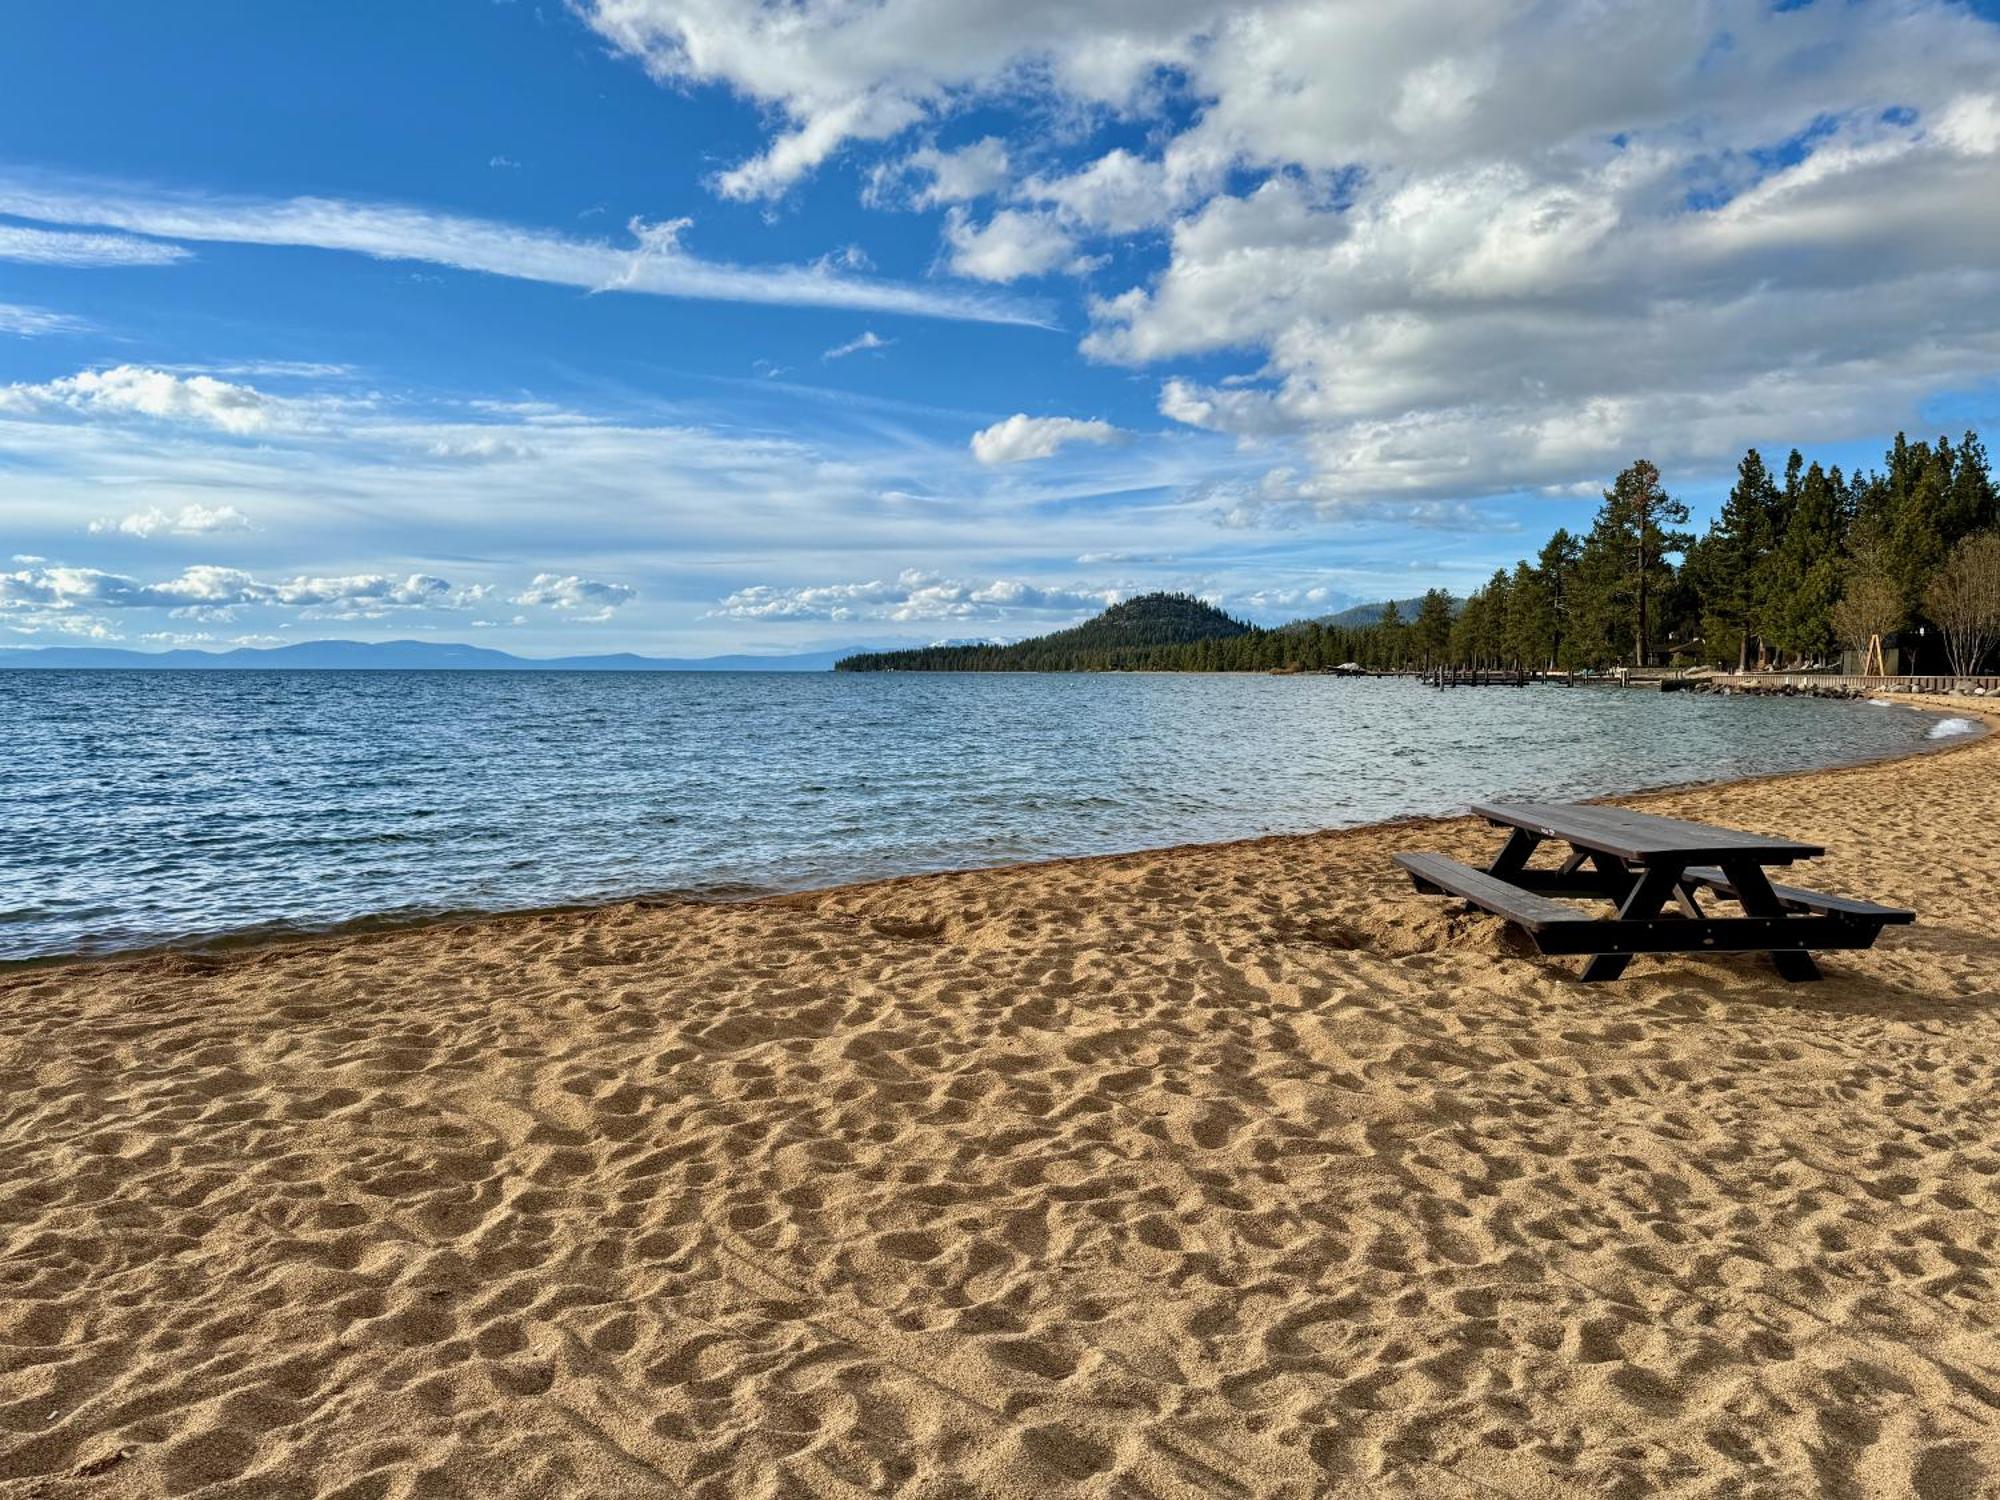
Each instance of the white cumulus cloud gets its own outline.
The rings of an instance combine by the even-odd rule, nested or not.
[[[200,423],[240,436],[268,426],[279,404],[255,388],[206,375],[180,376],[168,371],[130,365],[121,365],[98,371],[87,371],[37,384],[21,383],[0,387],[0,414],[27,413],[59,407],[86,414],[140,415],[154,419]]]
[[[1070,233],[1054,215],[1019,209],[999,209],[984,224],[976,224],[962,210],[954,208],[947,216],[944,233],[950,267],[962,275],[989,282],[1004,283],[1061,270],[1075,272],[1089,268],[1091,259],[1080,254]]]
[[[1051,587],[1017,579],[969,580],[951,578],[910,568],[890,580],[794,587],[759,585],[732,592],[713,612],[716,617],[747,620],[892,621],[897,622],[1073,616],[1101,609],[1122,597],[1117,589]]]
[[[1054,206],[1065,222],[1090,231],[1121,235],[1162,226],[1170,215],[1199,185],[1197,181],[1177,177],[1166,163],[1119,148],[1066,175],[1034,176],[1020,185],[1019,197]]]
[[[991,466],[1052,457],[1065,444],[1080,442],[1097,445],[1116,445],[1130,440],[1130,434],[1100,419],[1078,419],[1063,417],[1036,417],[1020,412],[975,433],[970,440],[970,451],[979,463]]]
[[[1048,0],[892,0],[867,5],[796,3],[791,0],[578,0],[578,10],[614,45],[639,58],[654,76],[669,83],[720,82],[773,109],[784,124],[762,153],[719,175],[716,187],[727,196],[750,199],[779,195],[850,141],[882,141],[943,110],[952,99],[993,88],[1011,74],[1039,72],[1063,96],[1101,107],[1126,107],[1147,87],[1158,64],[1180,57],[1217,10],[1215,0],[1100,0],[1095,4]]]
[[[191,503],[171,512],[155,506],[117,518],[92,521],[87,529],[94,534],[114,533],[146,538],[162,535],[193,536],[249,529],[249,519],[233,506],[225,505],[214,507]]]
[[[541,606],[572,613],[579,619],[598,621],[608,619],[612,611],[636,598],[638,591],[629,585],[571,575],[540,573],[535,576],[528,587],[510,598],[512,603],[527,606]]]
[[[969,201],[1002,191],[1010,180],[1011,159],[1007,143],[997,136],[990,136],[956,149],[941,149],[933,144],[921,147],[898,160],[880,164],[870,172],[867,201],[879,205],[906,201],[913,208],[928,208]]]

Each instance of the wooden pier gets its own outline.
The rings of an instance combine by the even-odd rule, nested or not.
[[[1522,670],[1438,666],[1429,673],[1426,680],[1432,685],[1439,688],[1470,686],[1526,686],[1539,679],[1539,674],[1532,674]]]

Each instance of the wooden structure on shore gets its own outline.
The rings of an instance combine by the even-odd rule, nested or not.
[[[1818,844],[1725,829],[1602,805],[1493,802],[1473,805],[1473,812],[1508,830],[1506,843],[1483,872],[1437,853],[1395,853],[1420,893],[1453,895],[1521,926],[1544,955],[1588,955],[1582,979],[1602,982],[1620,977],[1635,954],[1742,951],[1768,954],[1781,976],[1796,983],[1821,977],[1810,950],[1871,948],[1884,925],[1910,924],[1915,913],[1863,900],[1771,883],[1764,869],[1824,855]],[[1529,861],[1545,840],[1570,848],[1558,868],[1532,867]],[[1615,919],[1596,918],[1557,898],[1606,900],[1618,908]],[[1728,916],[1702,908],[1702,898],[1734,902],[1742,914]]]
[[[1526,686],[1540,676],[1521,669],[1500,669],[1451,667],[1440,665],[1427,674],[1426,680],[1432,685],[1440,688],[1462,686]]]

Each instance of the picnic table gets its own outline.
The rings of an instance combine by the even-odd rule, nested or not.
[[[1581,977],[1588,982],[1616,979],[1636,954],[1674,952],[1764,952],[1787,981],[1810,981],[1822,976],[1809,951],[1870,948],[1884,925],[1911,923],[1914,912],[1771,882],[1765,870],[1824,855],[1822,845],[1731,830],[1608,806],[1506,801],[1474,804],[1473,811],[1510,834],[1484,872],[1435,853],[1399,853],[1394,856],[1420,892],[1454,895],[1508,919],[1526,931],[1544,955],[1591,955]],[[1593,917],[1561,898],[1603,899],[1617,907],[1615,918]],[[1567,844],[1568,854],[1554,868],[1530,864],[1542,843]],[[1736,903],[1741,915],[1716,915],[1700,904],[1702,896]]]

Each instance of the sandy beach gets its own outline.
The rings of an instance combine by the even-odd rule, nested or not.
[[[1823,984],[1787,987],[1757,958],[1639,959],[1622,983],[1585,987],[1484,916],[1414,893],[1387,857],[1401,847],[1489,852],[1493,831],[1459,819],[904,880],[732,906],[631,905],[183,955],[43,965],[0,975],[0,1496],[337,1500],[493,1496],[1707,1496],[2000,1496],[2000,740],[1890,763],[1622,800],[1650,810],[1825,842],[1800,882],[1917,908],[1871,952],[1826,954]]]

